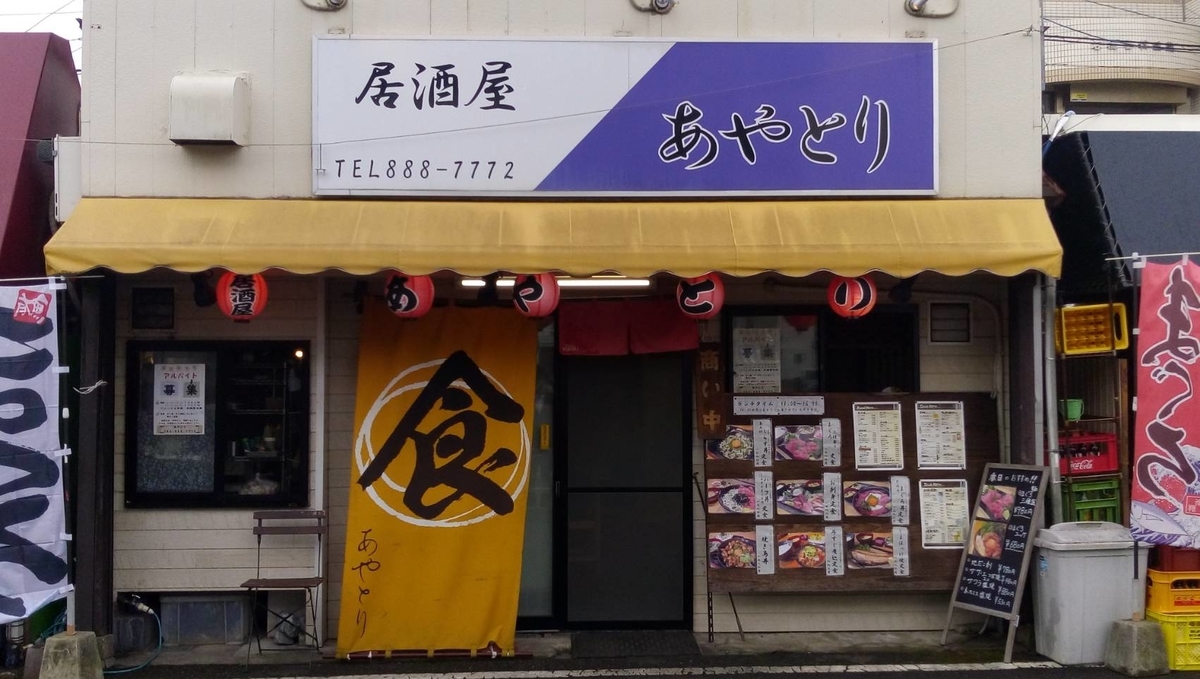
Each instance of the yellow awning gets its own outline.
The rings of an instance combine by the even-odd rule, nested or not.
[[[361,275],[392,269],[418,275],[446,269],[473,276],[499,271],[524,272],[555,271],[580,277],[609,271],[640,277],[662,272],[688,277],[716,270],[739,277],[771,271],[798,278],[821,270],[849,276],[877,270],[902,278],[930,269],[953,276],[983,270],[1007,277],[1034,270],[1058,277],[1063,253],[1040,199],[660,202],[570,202],[290,200],[146,198],[84,198],[45,247],[48,273],[78,273],[102,266],[127,274],[163,267],[188,273],[218,267],[244,273],[276,268],[303,274],[335,269]]]

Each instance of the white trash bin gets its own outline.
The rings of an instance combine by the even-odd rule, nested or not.
[[[1134,542],[1127,527],[1107,522],[1067,522],[1038,531],[1034,543],[1037,550],[1032,566],[1036,648],[1038,653],[1064,665],[1095,664],[1104,662],[1107,640],[1113,622],[1143,616],[1145,608],[1145,576],[1149,545],[1140,544],[1137,556],[1137,576],[1134,576]]]

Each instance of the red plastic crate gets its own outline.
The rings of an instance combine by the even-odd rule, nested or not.
[[[1059,440],[1060,454],[1060,474],[1073,476],[1105,473],[1118,471],[1119,466],[1116,434],[1102,433],[1091,433],[1087,434],[1073,433],[1060,436]]]
[[[1179,548],[1163,545],[1156,545],[1153,550],[1154,568],[1159,571],[1166,572],[1195,572],[1200,571],[1200,550]]]

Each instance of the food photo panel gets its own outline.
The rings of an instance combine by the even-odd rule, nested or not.
[[[870,480],[866,481],[843,481],[843,502],[844,516],[849,517],[885,518],[891,516],[892,489],[890,480]]]
[[[1012,517],[1012,510],[1015,504],[1017,490],[1014,486],[990,485],[984,485],[976,514],[976,518],[992,521],[1008,522]]]
[[[775,459],[780,460],[807,461],[823,459],[822,438],[822,429],[820,425],[788,425],[786,426],[776,426],[774,430],[775,442]]]
[[[784,533],[777,538],[778,556],[778,561],[780,569],[824,569],[826,560],[826,545],[824,532],[818,531]]]
[[[845,540],[846,544],[846,564],[849,569],[892,569],[894,560],[893,541],[893,532],[847,532]]]
[[[757,569],[756,536],[755,532],[731,532],[727,533],[708,533],[708,555],[709,567],[715,569],[725,569],[736,568]]]
[[[823,517],[825,512],[825,503],[824,484],[821,479],[810,479],[806,480],[781,480],[776,482],[775,491],[777,512],[781,515],[812,516]]]
[[[706,502],[709,514],[755,514],[755,501],[754,484],[751,479],[736,478],[734,479],[708,479],[707,484]]]
[[[976,520],[973,526],[971,539],[969,543],[969,554],[988,559],[1000,559],[1003,552],[1004,538],[1007,528],[1007,524],[993,521]]]
[[[705,446],[707,459],[722,460],[720,459],[747,461],[753,459],[753,432],[751,426],[741,425],[728,425],[726,429],[726,436],[722,439],[707,440]]]

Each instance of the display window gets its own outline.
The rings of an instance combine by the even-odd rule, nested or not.
[[[126,507],[302,507],[308,505],[310,408],[309,403],[309,347],[307,342],[132,342],[128,343],[125,477]]]
[[[915,392],[919,390],[917,309],[909,304],[892,308],[877,308],[868,316],[850,319],[840,317],[823,308],[731,308],[727,315],[726,344],[727,388],[733,394],[795,394],[821,392]]]

